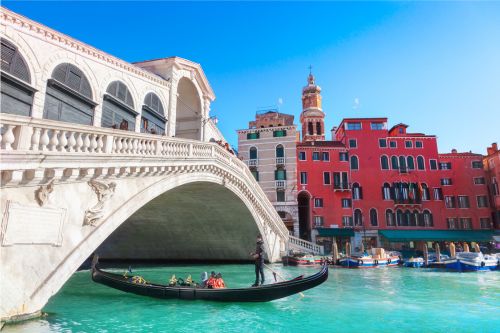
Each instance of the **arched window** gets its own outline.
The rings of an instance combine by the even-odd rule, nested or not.
[[[159,98],[156,94],[152,93],[148,93],[145,98],[141,116],[141,132],[146,133],[159,134],[161,135],[165,133],[165,125],[167,121],[164,115],[164,109],[162,104]]]
[[[424,159],[422,156],[418,156],[417,159],[417,166],[418,170],[425,170],[425,166]]]
[[[354,212],[354,225],[357,226],[362,226],[363,224],[362,214],[360,209],[356,209]]]
[[[403,214],[402,210],[398,209],[396,212],[396,218],[397,224],[398,226],[402,226],[403,224]]]
[[[399,167],[402,172],[406,172],[406,160],[404,156],[400,156],[399,159]]]
[[[421,190],[421,194],[422,200],[429,200],[430,198],[430,194],[429,189],[427,185],[428,184],[422,183],[420,184]]]
[[[256,160],[258,157],[258,152],[256,147],[251,147],[249,151],[249,159],[252,160]]]
[[[92,94],[89,82],[81,70],[69,63],[64,63],[59,65],[54,69],[51,79],[48,80],[43,117],[47,119],[62,121],[86,125],[93,125],[94,108],[97,104],[92,99]]]
[[[414,210],[411,215],[410,218],[410,226],[417,226],[418,216],[419,218],[419,212],[416,210]]]
[[[351,156],[350,159],[350,166],[351,170],[358,170],[359,168],[359,164],[358,157],[356,156]]]
[[[413,170],[415,169],[415,165],[414,158],[412,156],[408,156],[407,159],[407,165],[409,170]]]
[[[352,186],[352,194],[353,200],[358,200],[362,199],[362,190],[361,186],[357,183],[354,183]]]
[[[425,226],[424,217],[423,213],[419,213],[418,216],[417,221],[417,225],[422,227]]]
[[[371,226],[378,226],[378,217],[377,210],[375,208],[371,208],[373,209],[370,209],[370,220]]]
[[[321,123],[322,122],[317,122],[316,125],[316,129],[317,135],[321,135],[322,134]]]
[[[1,83],[0,87],[1,93],[1,112],[25,116],[31,116],[31,110],[33,102],[33,97],[35,90],[29,85],[31,82],[29,70],[24,59],[15,46],[3,38],[0,38],[1,44]]]
[[[429,210],[424,210],[423,214],[424,222],[424,226],[427,227],[432,227],[433,225],[433,219],[432,215]]]
[[[388,170],[389,168],[389,164],[388,157],[384,155],[383,154],[380,158],[381,162],[381,166],[382,170]]]
[[[276,146],[276,155],[277,159],[279,157],[284,157],[284,147],[280,144]]]
[[[384,183],[382,189],[382,198],[385,200],[390,200],[392,197],[391,192],[391,188],[389,183]]]
[[[391,209],[387,209],[386,212],[386,225],[389,226],[395,226],[395,218],[394,213]]]
[[[313,123],[312,122],[308,122],[308,133],[309,135],[313,135],[314,133]]]
[[[118,128],[124,130],[135,131],[135,119],[138,113],[134,109],[134,103],[131,94],[125,84],[119,81],[113,81],[108,87],[104,96],[102,120],[102,127]]]
[[[405,211],[403,215],[403,224],[401,225],[405,226],[409,226],[410,225],[411,213],[409,210],[405,210]]]
[[[398,157],[396,156],[392,156],[391,159],[391,166],[393,170],[398,170],[399,168]]]

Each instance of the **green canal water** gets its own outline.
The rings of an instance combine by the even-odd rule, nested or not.
[[[304,292],[304,297],[298,295],[267,303],[234,303],[230,304],[200,301],[157,300],[120,292],[92,282],[88,271],[77,272],[49,302],[43,310],[47,314],[44,318],[5,327],[1,333],[24,332],[198,332],[309,332],[484,332],[500,332],[500,272],[468,273],[454,273],[420,269],[384,268],[367,270],[331,269],[328,281],[314,289]],[[135,268],[133,273],[143,275],[146,279],[164,283],[173,273],[184,278],[190,273],[197,279],[202,270],[222,272],[228,287],[249,286],[253,281],[253,265],[222,265],[218,266],[180,266]],[[271,267],[287,278],[302,274],[314,274],[316,268],[283,267],[277,264]],[[267,270],[267,280],[272,278]]]

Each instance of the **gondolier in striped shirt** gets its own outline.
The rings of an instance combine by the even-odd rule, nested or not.
[[[259,274],[260,276],[260,284],[263,285],[265,280],[263,268],[264,270],[264,254],[263,241],[261,235],[258,235],[256,241],[256,248],[255,252],[251,253],[255,261],[255,273],[256,275],[255,282],[252,286],[254,287],[259,286]]]

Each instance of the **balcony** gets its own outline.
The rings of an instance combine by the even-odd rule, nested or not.
[[[333,188],[334,186],[334,191],[346,191],[351,190],[351,184],[349,183],[342,182],[340,183],[334,183]]]
[[[254,168],[258,166],[258,159],[249,159],[247,162],[248,166],[251,168],[253,167]]]
[[[284,166],[285,164],[285,158],[283,157],[276,157],[276,166]]]
[[[405,207],[420,206],[422,205],[422,201],[419,199],[394,199],[394,206],[397,207]]]
[[[284,190],[286,187],[286,181],[284,180],[277,180],[276,179],[275,184],[276,189],[280,189]]]

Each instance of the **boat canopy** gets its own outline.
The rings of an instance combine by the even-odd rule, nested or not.
[[[354,237],[354,230],[350,228],[317,228],[318,234],[318,236],[323,237]]]
[[[411,230],[380,230],[379,234],[391,242],[427,241],[456,241],[479,242],[487,242],[493,240],[493,231],[487,230]]]

